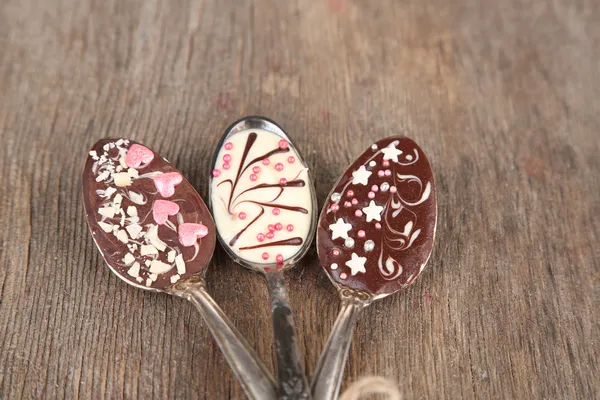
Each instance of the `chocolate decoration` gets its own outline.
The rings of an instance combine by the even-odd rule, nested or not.
[[[103,139],[96,143],[89,152],[83,173],[83,197],[87,220],[95,242],[106,262],[121,278],[137,286],[156,289],[165,289],[178,281],[204,272],[213,254],[215,243],[215,226],[208,209],[196,191],[180,172],[164,159],[146,147],[126,139]]]
[[[317,231],[317,244],[319,258],[324,269],[335,283],[345,287],[369,293],[376,296],[390,294],[412,283],[423,269],[432,251],[437,217],[436,193],[433,172],[425,154],[415,142],[406,137],[392,137],[378,141],[356,159],[338,181],[326,201],[322,210]]]

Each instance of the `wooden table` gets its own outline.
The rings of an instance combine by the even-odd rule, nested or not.
[[[413,138],[427,151],[436,173],[439,203],[439,223],[435,250],[426,270],[413,286],[370,307],[359,322],[346,371],[345,387],[361,376],[375,374],[394,379],[407,399],[430,398],[600,398],[599,358],[600,256],[600,9],[596,1],[474,1],[458,0],[360,1],[351,0],[290,1],[142,0],[3,0],[0,6],[0,221],[5,228],[0,233],[0,399],[37,398],[243,398],[243,393],[200,317],[190,304],[169,296],[146,293],[123,284],[105,268],[85,224],[80,195],[80,175],[87,149],[102,136],[124,136],[143,142],[169,158],[206,197],[210,157],[225,126],[248,113],[272,117],[288,130],[314,170],[320,205],[347,164],[376,139],[401,133]],[[219,247],[207,277],[210,292],[269,366],[273,366],[270,317],[263,278],[233,264]],[[335,291],[320,268],[314,247],[300,266],[287,276],[309,374],[313,370],[340,305]]]

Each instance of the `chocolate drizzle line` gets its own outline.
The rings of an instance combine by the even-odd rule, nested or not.
[[[236,234],[231,240],[229,244],[230,246],[234,246],[237,241],[242,234],[255,222],[263,215],[265,211],[264,208],[261,208],[261,212],[245,227]]]
[[[280,184],[265,184],[267,183],[260,184],[245,190],[238,195],[237,195],[235,199],[236,201],[239,197],[247,192],[260,189],[267,188],[280,188],[282,189],[286,187],[304,187],[306,183],[302,180],[294,180],[288,182],[284,184],[278,183]]]
[[[265,203],[263,203],[251,200],[246,200],[241,202],[240,201],[240,205],[242,203],[248,202],[259,205],[269,207],[276,208],[285,209],[290,211],[299,212],[303,214],[308,214],[308,210],[302,207],[290,206],[285,205],[281,204]]]
[[[275,246],[284,246],[288,245],[293,246],[299,246],[303,243],[303,239],[300,237],[293,237],[295,238],[291,238],[284,240],[278,241],[262,244],[251,246],[241,247],[240,250],[246,250]]]

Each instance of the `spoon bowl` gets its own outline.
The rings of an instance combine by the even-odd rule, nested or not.
[[[306,253],[311,244],[316,228],[316,195],[307,165],[284,130],[274,122],[264,117],[250,116],[235,122],[226,129],[219,143],[214,159],[210,187],[209,204],[214,216],[219,240],[226,252],[239,264],[256,272],[263,273],[267,282],[270,296],[279,383],[279,398],[298,399],[310,398],[310,393],[296,334],[283,273],[294,266]]]
[[[215,247],[215,226],[210,213],[201,198],[188,181],[171,164],[147,147],[126,139],[105,139],[96,143],[88,154],[82,177],[83,187],[83,199],[87,222],[95,243],[111,271],[128,284],[140,289],[174,295],[191,301],[200,312],[248,396],[253,399],[275,399],[275,383],[261,361],[206,291],[204,277]]]

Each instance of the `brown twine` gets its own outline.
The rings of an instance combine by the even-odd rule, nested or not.
[[[352,383],[345,392],[341,395],[340,400],[358,400],[365,396],[376,394],[386,395],[389,400],[401,400],[401,394],[395,382],[385,378],[377,376],[370,376],[361,378],[357,381]]]

